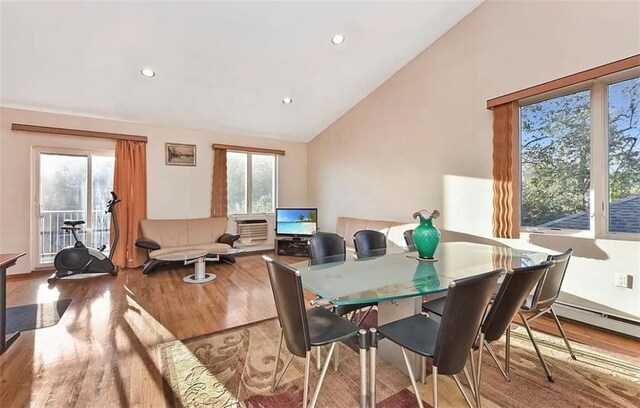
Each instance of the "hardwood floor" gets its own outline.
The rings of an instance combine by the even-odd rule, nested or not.
[[[144,276],[140,270],[124,270],[115,278],[107,276],[75,281],[62,281],[53,289],[48,288],[45,275],[10,279],[8,283],[8,306],[47,302],[65,298],[74,299],[57,326],[24,332],[12,347],[0,357],[0,407],[114,406],[151,407],[164,407],[163,385],[158,358],[158,346],[169,341],[197,336],[276,316],[275,309],[264,263],[258,255],[238,257],[236,265],[208,264],[207,271],[216,273],[218,277],[212,284],[190,285],[182,282],[182,277],[191,272],[191,267],[171,269]],[[590,344],[628,356],[631,360],[640,361],[637,355],[638,341],[577,324],[567,323],[563,326],[571,340]],[[555,327],[550,319],[540,319],[534,327],[555,334]],[[282,258],[287,262],[299,262],[301,258]]]

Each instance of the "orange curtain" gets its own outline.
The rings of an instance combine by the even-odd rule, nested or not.
[[[519,238],[520,213],[519,181],[518,136],[518,102],[514,102],[493,107],[493,232],[493,236],[501,238]]]
[[[123,201],[116,207],[120,236],[120,240],[113,258],[114,264],[121,268],[132,268],[140,266],[144,263],[147,257],[146,251],[136,247],[135,242],[140,236],[139,227],[140,221],[147,218],[147,198],[146,143],[127,140],[118,140],[116,145],[115,158],[114,191]]]
[[[214,148],[213,178],[211,207],[211,217],[227,217],[227,150],[225,149]]]

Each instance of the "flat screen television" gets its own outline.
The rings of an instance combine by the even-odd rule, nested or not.
[[[295,236],[293,237],[312,236],[317,230],[317,208],[276,208],[276,235],[285,236]]]

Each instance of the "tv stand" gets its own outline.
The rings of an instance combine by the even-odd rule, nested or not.
[[[309,237],[275,237],[275,253],[278,255],[290,256],[303,257],[309,257],[308,245],[308,241]]]

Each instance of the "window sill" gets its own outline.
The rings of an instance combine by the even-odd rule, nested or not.
[[[540,236],[563,237],[580,238],[584,239],[618,241],[640,241],[640,234],[612,233],[608,233],[600,235],[596,235],[592,231],[576,230],[562,230],[540,229],[536,229],[529,227],[521,227],[521,233],[528,236],[535,235]]]

